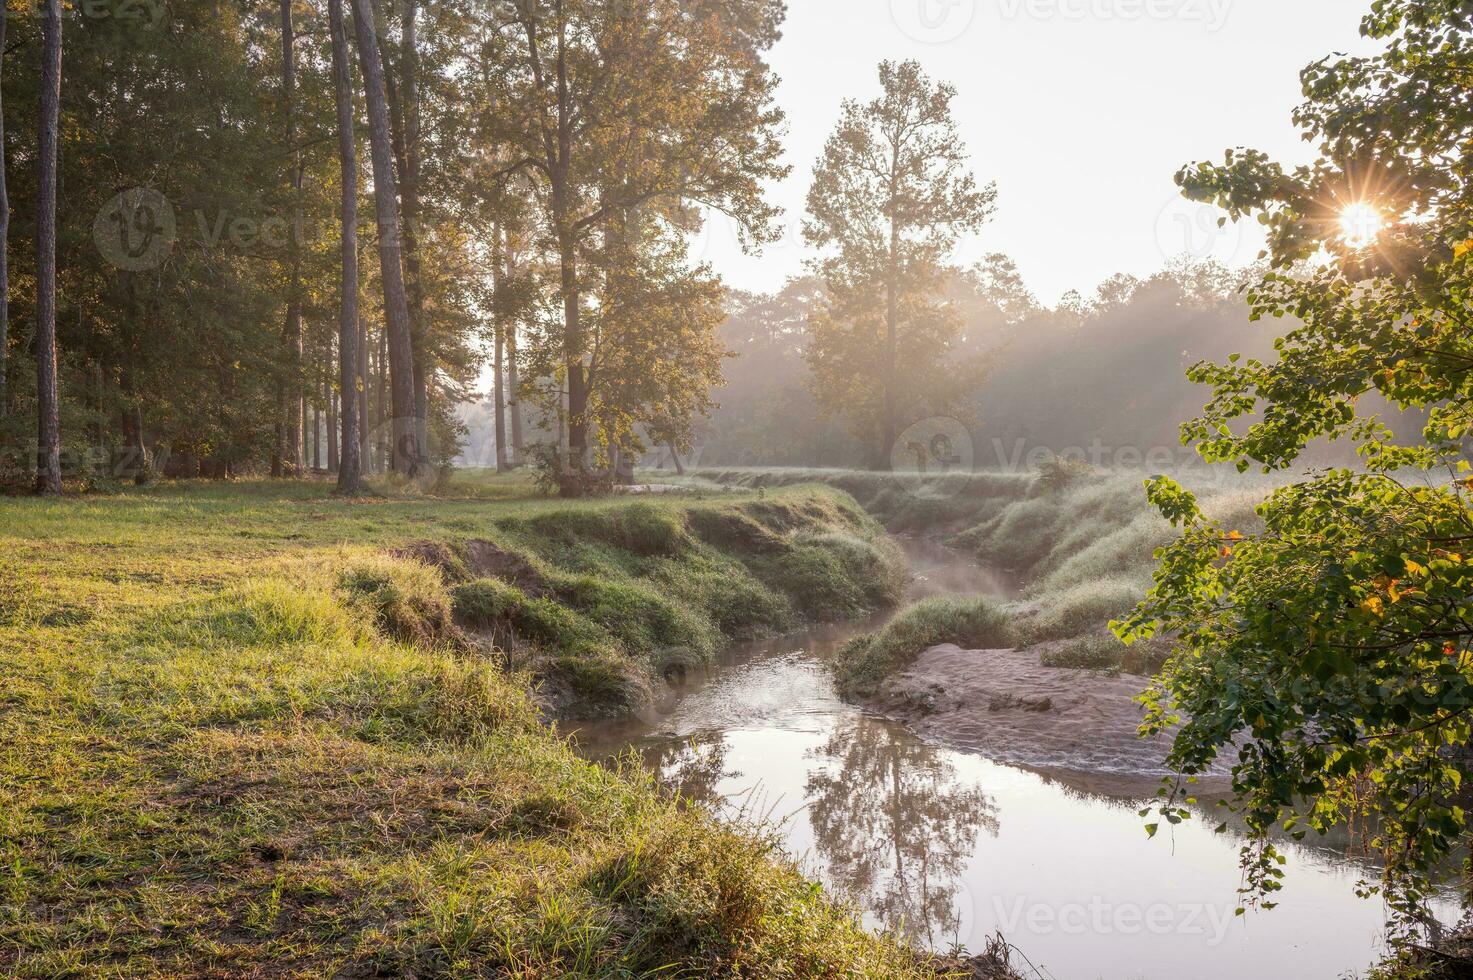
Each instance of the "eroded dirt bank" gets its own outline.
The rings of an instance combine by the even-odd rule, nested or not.
[[[1143,712],[1136,699],[1146,685],[1144,677],[1040,666],[1038,651],[967,650],[948,644],[927,650],[912,665],[886,679],[865,706],[907,726],[923,737],[954,749],[977,753],[998,761],[1034,768],[1137,777],[1169,776],[1165,761],[1169,746],[1168,738],[1144,740],[1137,734]]]

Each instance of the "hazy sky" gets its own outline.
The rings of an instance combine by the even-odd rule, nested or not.
[[[1292,126],[1290,114],[1299,101],[1298,73],[1305,65],[1335,51],[1368,50],[1357,29],[1369,3],[1362,0],[791,0],[785,36],[771,58],[783,81],[779,98],[788,115],[787,157],[795,172],[770,195],[788,211],[788,237],[756,258],[742,255],[726,217],[717,215],[692,253],[710,260],[732,286],[771,291],[802,270],[801,217],[811,169],[846,97],[869,98],[878,91],[876,67],[882,59],[916,58],[932,77],[949,81],[960,91],[954,107],[980,181],[997,181],[999,213],[956,257],[965,264],[992,250],[1010,254],[1039,298],[1051,302],[1073,287],[1087,293],[1116,271],[1147,276],[1183,250],[1239,264],[1253,260],[1262,244],[1256,226],[1218,231],[1214,214],[1179,200],[1172,178],[1182,163],[1220,156],[1228,146],[1255,146],[1286,162],[1303,162],[1311,152]]]

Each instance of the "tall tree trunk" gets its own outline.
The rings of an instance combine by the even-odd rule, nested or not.
[[[9,396],[8,381],[9,303],[8,246],[10,215],[10,208],[6,178],[5,132],[3,110],[3,101],[0,101],[0,420],[8,416]],[[0,65],[3,61],[8,13],[5,7],[0,6]]]
[[[898,296],[899,258],[898,224],[892,219],[889,251],[886,290],[886,339],[884,373],[884,434],[879,459],[879,468],[890,470],[898,434],[897,403]]]
[[[576,244],[570,231],[559,232],[561,279],[564,302],[564,355],[565,359],[567,415],[566,422],[569,462],[575,469],[582,469],[587,463],[588,435],[587,404],[588,400],[583,363],[585,343],[582,327],[581,307],[576,256]]]
[[[337,489],[340,494],[355,495],[362,491],[362,462],[360,433],[361,393],[367,390],[361,367],[363,355],[358,308],[359,272],[358,264],[357,213],[358,178],[351,75],[343,13],[343,0],[329,0],[329,16],[342,190],[341,207],[341,283],[339,341],[341,404],[341,453],[337,462]]]
[[[389,112],[391,144],[399,178],[399,198],[402,227],[405,283],[410,315],[411,341],[414,353],[414,384],[416,433],[421,451],[428,451],[428,387],[431,370],[427,339],[418,233],[420,222],[419,176],[420,170],[420,110],[417,37],[418,0],[406,0],[403,12],[401,42],[397,59],[398,78],[394,72],[395,61],[384,38],[380,38],[380,56],[385,68],[385,89]]]
[[[381,327],[378,333],[377,360],[377,391],[375,437],[376,466],[378,471],[382,473],[388,468],[389,463],[390,421],[389,394],[388,343],[387,330]]]
[[[283,425],[285,433],[283,475],[299,475],[304,467],[303,435],[304,425],[302,298],[300,233],[303,220],[302,209],[303,163],[297,140],[295,109],[296,68],[295,63],[295,35],[292,12],[292,0],[280,0],[283,68],[282,72],[286,143],[289,154],[292,204],[290,227],[288,231],[288,301],[283,336],[287,359],[287,377],[282,390]]]
[[[502,230],[499,225],[493,228],[493,303],[494,373],[493,395],[494,399],[495,449],[496,467],[499,474],[510,470],[507,446],[505,380],[505,331],[504,304],[505,268]]]
[[[370,385],[368,333],[365,321],[360,312],[358,326],[358,374],[359,386],[354,393],[354,399],[359,415],[358,422],[357,439],[359,456],[360,474],[365,475],[371,472],[369,408]]]
[[[36,307],[37,329],[36,341],[38,424],[38,469],[36,491],[44,495],[61,495],[59,411],[56,334],[56,250],[58,145],[62,62],[62,18],[59,0],[48,0],[43,18],[43,36],[38,153],[38,179],[36,253]]]
[[[327,437],[328,471],[330,475],[336,476],[340,470],[341,449],[339,439],[339,397],[329,378],[324,383],[324,395],[327,405],[327,424],[326,429]]]
[[[414,410],[413,352],[401,254],[401,238],[383,70],[370,0],[352,0],[357,47],[364,77],[370,127],[378,233],[379,254],[384,294],[385,327],[390,364],[393,420],[392,465],[395,471],[411,477],[418,476],[421,449],[417,446]]]
[[[514,468],[522,466],[525,459],[524,422],[520,394],[520,381],[518,357],[518,323],[514,320],[508,320],[503,327],[505,333],[507,364],[507,409],[509,420],[511,453],[509,463]]]
[[[404,229],[404,257],[414,359],[415,397],[414,402],[418,448],[422,455],[429,451],[428,422],[429,387],[433,369],[425,311],[423,268],[419,236],[422,214],[419,187],[421,164],[421,110],[417,24],[419,0],[405,0],[401,41],[401,66],[403,81],[404,164],[401,187]],[[427,454],[420,458],[422,466],[428,463]]]
[[[311,410],[310,434],[311,438],[311,468],[314,473],[324,468],[322,425],[322,408],[320,400],[314,400]]]

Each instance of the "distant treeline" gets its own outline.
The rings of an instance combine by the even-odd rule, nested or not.
[[[1186,370],[1202,360],[1225,361],[1233,353],[1272,360],[1274,338],[1289,329],[1284,323],[1251,322],[1241,287],[1253,274],[1210,263],[1178,262],[1148,280],[1119,275],[1102,284],[1091,299],[1072,292],[1051,309],[1036,302],[1007,258],[996,255],[952,278],[948,298],[964,324],[963,339],[953,356],[968,365],[981,354],[987,367],[981,383],[961,398],[937,399],[911,413],[910,424],[932,416],[957,420],[970,433],[972,466],[1015,469],[1054,455],[1077,456],[1102,466],[1173,468],[1196,461],[1193,452],[1180,444],[1180,423],[1199,414],[1210,393],[1187,380]],[[874,461],[865,441],[841,419],[825,418],[809,387],[807,316],[824,295],[821,281],[799,277],[775,295],[733,294],[722,338],[738,355],[726,366],[726,385],[715,396],[720,405],[703,434],[701,465],[870,467],[887,461]],[[1308,462],[1326,464],[1350,461],[1350,446],[1318,446]],[[1389,424],[1407,438],[1421,431],[1421,418],[1392,413]],[[951,387],[943,377],[934,388],[944,395]]]

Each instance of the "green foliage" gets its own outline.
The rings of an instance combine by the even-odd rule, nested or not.
[[[1473,61],[1473,25],[1467,4],[1445,0],[1377,0],[1362,32],[1387,44],[1379,55],[1329,58],[1308,68],[1297,121],[1321,152],[1317,162],[1287,172],[1258,151],[1230,151],[1224,164],[1189,167],[1177,178],[1190,196],[1225,206],[1235,218],[1255,214],[1268,229],[1272,271],[1249,293],[1255,316],[1300,320],[1279,342],[1274,362],[1237,358],[1193,368],[1192,378],[1213,388],[1212,401],[1182,432],[1207,459],[1272,469],[1289,467],[1314,438],[1349,438],[1371,472],[1333,471],[1279,490],[1258,509],[1264,530],[1257,534],[1203,514],[1195,497],[1165,478],[1149,483],[1150,498],[1182,536],[1163,550],[1151,598],[1117,627],[1127,639],[1175,635],[1176,650],[1150,696],[1147,730],[1158,731],[1182,717],[1171,761],[1190,775],[1227,751],[1234,754],[1233,804],[1254,837],[1244,851],[1246,901],[1269,899],[1281,886],[1280,857],[1268,834],[1277,825],[1299,836],[1348,825],[1368,828],[1366,844],[1386,860],[1380,888],[1398,916],[1398,935],[1413,932],[1448,857],[1467,839],[1462,798],[1473,674],[1467,639],[1473,631],[1466,543],[1473,539],[1461,451],[1473,412],[1468,386],[1469,218],[1473,197],[1466,146],[1469,107],[1444,95]],[[1373,391],[1395,406],[1427,411],[1424,439],[1403,443],[1360,399]],[[1340,226],[1343,208],[1374,207],[1387,225],[1375,242],[1350,241]],[[1406,466],[1450,468],[1446,480],[1401,480],[1392,473]],[[1184,812],[1169,793],[1157,810],[1174,823]],[[1328,262],[1303,265],[1323,248]]]
[[[973,597],[939,597],[911,606],[876,633],[854,638],[837,653],[835,668],[840,689],[847,697],[861,698],[873,695],[885,678],[906,667],[929,648],[948,643],[971,649],[1010,648],[1014,643],[1009,616],[1003,608],[991,600]]]

